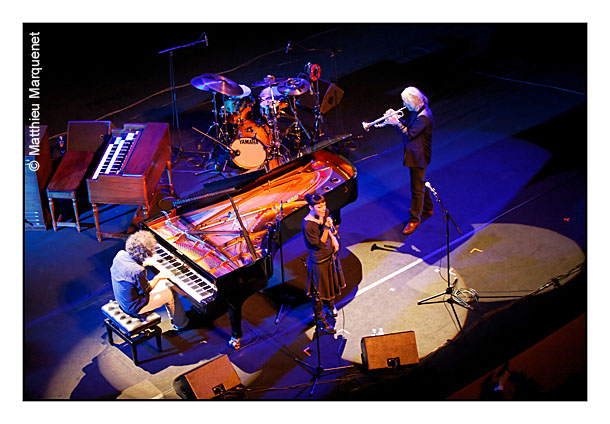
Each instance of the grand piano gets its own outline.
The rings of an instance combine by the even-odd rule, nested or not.
[[[195,308],[205,313],[213,302],[225,299],[240,318],[241,307],[246,298],[267,286],[268,280],[273,275],[273,254],[279,247],[278,240],[285,241],[301,232],[301,221],[309,211],[304,196],[310,192],[325,195],[330,212],[336,212],[357,199],[357,172],[353,164],[341,156],[326,150],[319,150],[301,157],[253,179],[219,192],[204,194],[189,202],[178,202],[173,209],[153,218],[141,222],[141,228],[153,232],[158,242],[157,251],[152,260],[153,267],[168,273],[177,291],[193,304]]]

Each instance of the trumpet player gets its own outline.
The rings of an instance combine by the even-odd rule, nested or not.
[[[422,216],[431,216],[433,212],[433,203],[429,189],[425,187],[426,169],[431,160],[431,147],[432,131],[434,123],[432,114],[428,106],[428,99],[417,87],[407,87],[402,91],[401,96],[404,106],[410,112],[401,117],[392,109],[387,110],[385,114],[387,117],[385,123],[393,126],[399,131],[403,138],[404,150],[403,165],[409,168],[410,175],[411,201],[410,216],[402,231],[406,235],[413,233],[421,222]]]

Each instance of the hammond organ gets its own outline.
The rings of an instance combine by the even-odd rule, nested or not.
[[[158,241],[158,250],[153,259],[157,263],[155,267],[169,272],[170,278],[180,293],[203,313],[210,303],[221,297],[229,300],[229,304],[241,311],[241,305],[248,296],[267,286],[267,280],[273,275],[273,262],[272,255],[278,248],[277,239],[286,240],[301,232],[301,222],[309,210],[303,196],[309,193],[319,193],[326,197],[328,208],[334,212],[355,200],[357,195],[356,168],[343,157],[327,151],[318,151],[281,166],[266,174],[232,189],[230,193],[212,193],[207,197],[163,213],[159,216],[143,221],[140,227],[153,233]],[[276,236],[280,230],[281,238]]]
[[[137,205],[141,207],[144,218],[147,218],[154,198],[160,189],[159,184],[163,171],[167,168],[169,183],[169,189],[173,195],[171,168],[171,145],[169,129],[169,125],[165,123],[148,123],[146,124],[125,124],[122,129],[113,129],[111,138],[108,143],[101,160],[98,164],[92,178],[87,180],[89,199],[93,209],[98,241],[104,236],[114,236],[110,234],[100,232],[98,209],[97,204],[114,204]]]

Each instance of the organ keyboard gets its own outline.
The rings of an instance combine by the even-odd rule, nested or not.
[[[97,168],[92,177],[95,181],[101,173],[103,175],[112,174],[120,174],[123,167],[127,161],[127,158],[132,149],[136,144],[145,126],[137,125],[130,128],[116,130],[112,130],[112,137]]]
[[[163,171],[167,168],[170,192],[174,195],[171,172],[171,144],[168,123],[148,123],[146,124],[125,124],[122,129],[116,129],[112,131],[112,137],[92,178],[87,179],[89,198],[94,213],[98,242],[105,236],[123,236],[117,234],[101,233],[99,223],[98,204],[113,204],[136,205],[140,207],[136,215],[142,211],[142,215],[147,218],[154,198],[158,193],[160,188],[159,184]]]

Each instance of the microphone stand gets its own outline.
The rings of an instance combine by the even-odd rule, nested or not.
[[[285,282],[284,264],[283,251],[281,231],[281,221],[283,218],[283,201],[280,204],[280,211],[276,218],[276,230],[278,234],[278,240],[280,252],[281,277],[281,283],[283,287]],[[284,305],[284,300],[283,298],[275,318],[275,324],[278,325],[279,321]]]
[[[313,313],[315,322],[315,332],[317,348],[317,368],[295,357],[294,360],[299,363],[306,367],[313,375],[313,386],[310,392],[310,396],[312,396],[315,390],[317,383],[322,376],[326,372],[334,372],[340,370],[349,368],[355,365],[350,365],[331,368],[326,368],[322,367],[321,362],[321,355],[319,337],[319,322],[316,315],[315,309]],[[316,302],[320,302],[319,293],[316,288],[314,283],[312,286],[312,294],[316,300]]]
[[[447,278],[447,287],[445,291],[423,299],[417,302],[418,305],[429,303],[442,303],[446,302],[450,304],[459,327],[460,333],[462,333],[462,327],[455,309],[453,305],[457,304],[470,310],[474,310],[467,303],[456,295],[457,283],[458,279],[456,278],[452,283],[451,278],[450,253],[449,248],[449,221],[451,221],[459,233],[462,234],[459,228],[443,204],[435,189],[431,186],[429,182],[426,182],[426,186],[434,195],[443,210],[446,227],[446,244],[447,266],[448,277]],[[433,299],[435,299],[442,296],[448,296],[448,298],[439,301],[429,302]]]
[[[158,54],[163,54],[169,52],[169,65],[170,87],[171,98],[172,120],[172,125],[176,133],[178,140],[178,154],[175,159],[175,163],[181,155],[185,153],[192,153],[199,154],[202,152],[192,151],[185,151],[182,146],[180,133],[179,116],[176,98],[176,89],[174,76],[173,55],[174,50],[192,46],[201,43],[205,42],[206,46],[208,46],[207,34],[203,33],[205,36],[204,40],[199,40],[192,43],[174,47],[164,50],[158,52]]]

